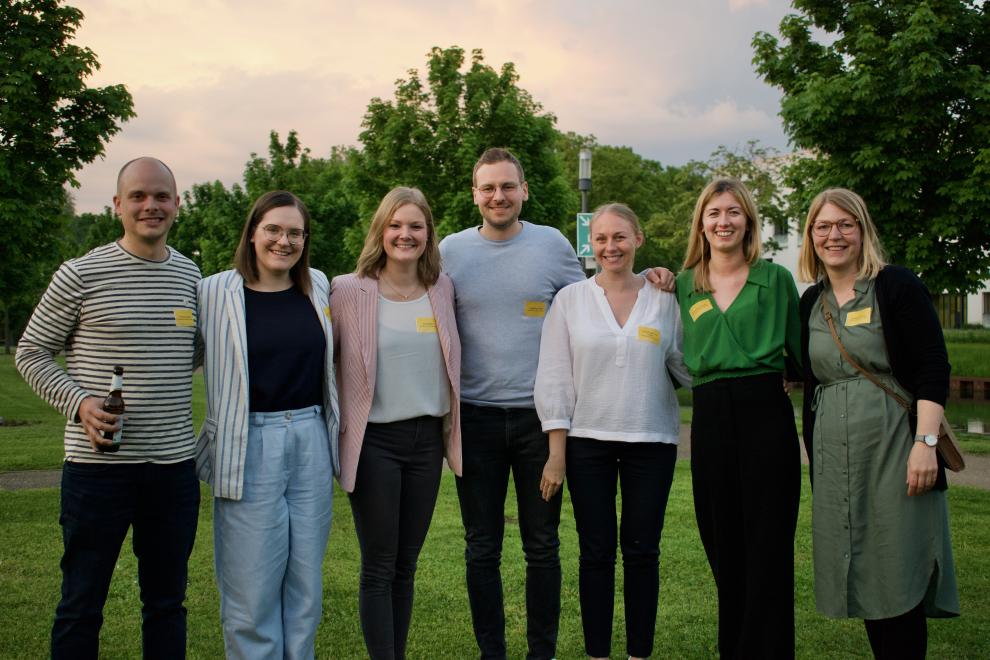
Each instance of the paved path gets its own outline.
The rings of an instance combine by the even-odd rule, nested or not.
[[[0,491],[10,491],[28,489],[55,488],[60,485],[61,470],[32,470],[23,471],[0,472]],[[974,455],[966,455],[967,468],[961,473],[948,473],[949,485],[963,485],[990,490],[990,456]],[[690,458],[690,427],[682,424],[678,449],[678,458],[685,459]],[[801,454],[802,463],[807,464],[807,460],[802,443]]]

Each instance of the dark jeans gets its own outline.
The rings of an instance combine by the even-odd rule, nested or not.
[[[172,464],[87,464],[65,461],[62,474],[60,523],[63,531],[64,553],[60,564],[63,576],[61,600],[56,609],[51,645],[52,658],[97,659],[103,606],[107,597],[113,571],[128,529],[133,526],[132,545],[138,564],[138,578],[142,603],[143,658],[184,658],[186,642],[186,610],[183,605],[187,580],[187,562],[195,541],[200,493],[193,460]]]
[[[561,578],[558,531],[561,503],[560,492],[548,502],[542,499],[539,483],[549,454],[548,440],[534,409],[513,409],[477,406],[461,403],[461,420],[463,459],[463,476],[457,479],[457,488],[465,531],[467,587],[475,635],[483,658],[506,658],[505,623],[500,564],[505,522],[504,507],[510,470],[514,478],[521,538],[526,562],[527,659],[554,658],[559,623]]]
[[[404,659],[413,604],[416,563],[430,524],[438,492],[443,460],[442,419],[426,416],[389,423],[369,423],[363,440],[354,489],[350,500],[362,557],[359,596],[359,614],[369,657],[373,660]]]
[[[599,440],[586,438],[567,438],[567,478],[579,539],[579,590],[586,653],[594,658],[610,656],[614,601],[616,546],[617,541],[616,486],[621,483],[621,522],[618,539],[622,549],[627,650],[628,656],[647,657],[652,653],[659,593],[659,547],[665,512],[676,463],[676,445],[650,442],[637,443]]]
[[[800,460],[793,408],[784,391],[781,373],[721,379],[693,388],[694,411],[691,433],[692,482],[696,516],[701,538],[716,584],[719,602],[719,649],[721,658],[794,658],[794,540],[800,493]]]

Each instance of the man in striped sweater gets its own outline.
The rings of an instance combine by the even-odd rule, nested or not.
[[[144,658],[182,658],[185,654],[187,561],[194,544],[200,494],[193,461],[195,443],[191,414],[191,381],[196,331],[196,282],[201,278],[197,265],[165,244],[179,206],[175,179],[166,164],[150,157],[129,161],[120,171],[113,205],[123,227],[123,238],[61,265],[36,308],[18,344],[15,364],[34,391],[66,416],[60,522],[63,531],[62,594],[52,629],[52,658],[97,658],[103,608],[116,561],[128,529],[133,527],[133,550],[137,558],[142,607]],[[101,409],[115,365],[124,367],[126,411],[122,419]],[[124,425],[119,451],[108,453],[104,432],[115,431]],[[66,367],[61,369],[54,357],[64,350]]]

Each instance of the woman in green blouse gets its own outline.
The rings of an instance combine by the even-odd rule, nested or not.
[[[699,531],[716,583],[719,601],[719,650],[722,658],[785,658],[794,656],[793,577],[793,543],[800,489],[800,458],[793,409],[784,388],[785,359],[800,356],[800,330],[797,289],[787,269],[761,259],[760,221],[749,191],[736,179],[717,179],[704,188],[696,203],[683,270],[677,277],[677,293],[684,329],[684,360],[694,379],[691,449],[693,495]],[[789,380],[798,380],[798,362],[788,359]]]

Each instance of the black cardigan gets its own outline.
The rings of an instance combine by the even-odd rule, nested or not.
[[[912,271],[900,266],[888,265],[881,270],[875,281],[875,290],[885,342],[894,378],[916,399],[929,400],[944,406],[948,395],[950,367],[941,326],[928,289]],[[804,291],[800,303],[804,376],[803,433],[805,446],[810,463],[813,457],[812,446],[815,417],[811,407],[818,382],[813,373],[809,357],[809,319],[815,302],[821,294],[825,284],[820,282]],[[935,489],[945,489],[947,484],[941,459],[939,457],[939,471]],[[910,415],[911,433],[916,430],[916,416]]]

